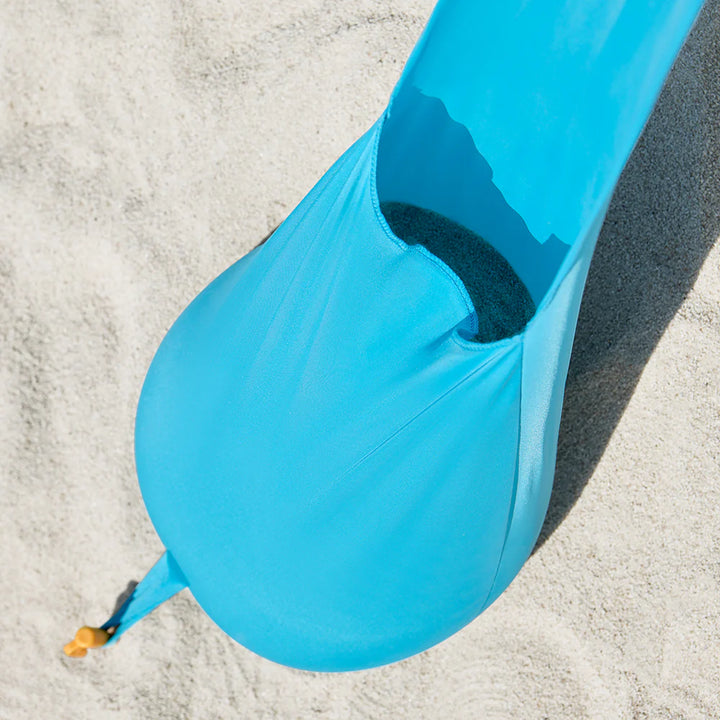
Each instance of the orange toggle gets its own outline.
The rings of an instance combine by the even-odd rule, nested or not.
[[[67,656],[72,657],[84,657],[87,653],[87,649],[100,647],[107,643],[110,637],[110,633],[103,629],[83,626],[76,632],[75,637],[72,641],[64,646],[64,651]]]

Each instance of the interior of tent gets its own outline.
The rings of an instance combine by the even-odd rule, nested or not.
[[[403,87],[395,98],[383,126],[378,147],[376,185],[381,211],[391,231],[408,245],[420,244],[446,264],[462,281],[473,303],[478,321],[478,330],[472,339],[478,342],[492,342],[521,332],[550,286],[570,246],[552,234],[542,241],[533,236],[521,215],[511,207],[493,181],[493,169],[477,148],[468,128],[451,118],[443,101],[426,95],[414,87]]]

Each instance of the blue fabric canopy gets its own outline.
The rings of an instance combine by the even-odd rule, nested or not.
[[[551,493],[564,384],[586,273],[612,192],[702,0],[440,0],[381,118],[332,167],[270,238],[215,279],[187,308],[166,335],[147,374],[136,418],[136,460],[142,495],[167,553],[107,627],[116,628],[111,643],[144,613],[185,585],[212,619],[233,638],[260,655],[293,667],[329,671],[365,668],[402,659],[436,644],[469,623],[507,587],[529,555],[538,537]],[[480,315],[458,270],[422,244],[406,242],[390,228],[383,204],[400,203],[432,211],[480,236],[505,259],[529,293],[535,311],[518,332],[484,342],[477,339]]]

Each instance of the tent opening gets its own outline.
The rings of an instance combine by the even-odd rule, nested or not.
[[[395,97],[381,133],[377,161],[377,190],[381,211],[394,234],[408,244],[420,244],[450,267],[464,284],[473,303],[478,321],[478,332],[472,339],[477,342],[491,342],[517,334],[529,321],[550,285],[569,247],[554,236],[542,243],[533,236],[521,216],[510,206],[494,183],[492,169],[478,150],[468,129],[451,118],[443,102],[409,86]]]

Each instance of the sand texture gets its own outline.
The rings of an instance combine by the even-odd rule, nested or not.
[[[456,636],[413,659],[375,670],[335,676],[294,671],[257,657],[222,634],[185,590],[132,629],[115,647],[80,660],[65,659],[61,649],[81,623],[102,623],[129,582],[139,580],[163,551],[139,495],[133,461],[134,414],[145,371],[166,330],[196,292],[276,227],[336,157],[378,117],[431,8],[432,0],[188,0],[173,2],[74,0],[34,3],[6,0],[0,6],[0,499],[3,519],[0,525],[0,719],[90,719],[487,720],[703,720],[720,717],[720,0],[710,0],[675,68],[617,189],[592,265],[578,328],[563,417],[555,489],[540,545],[510,588],[487,612]]]

